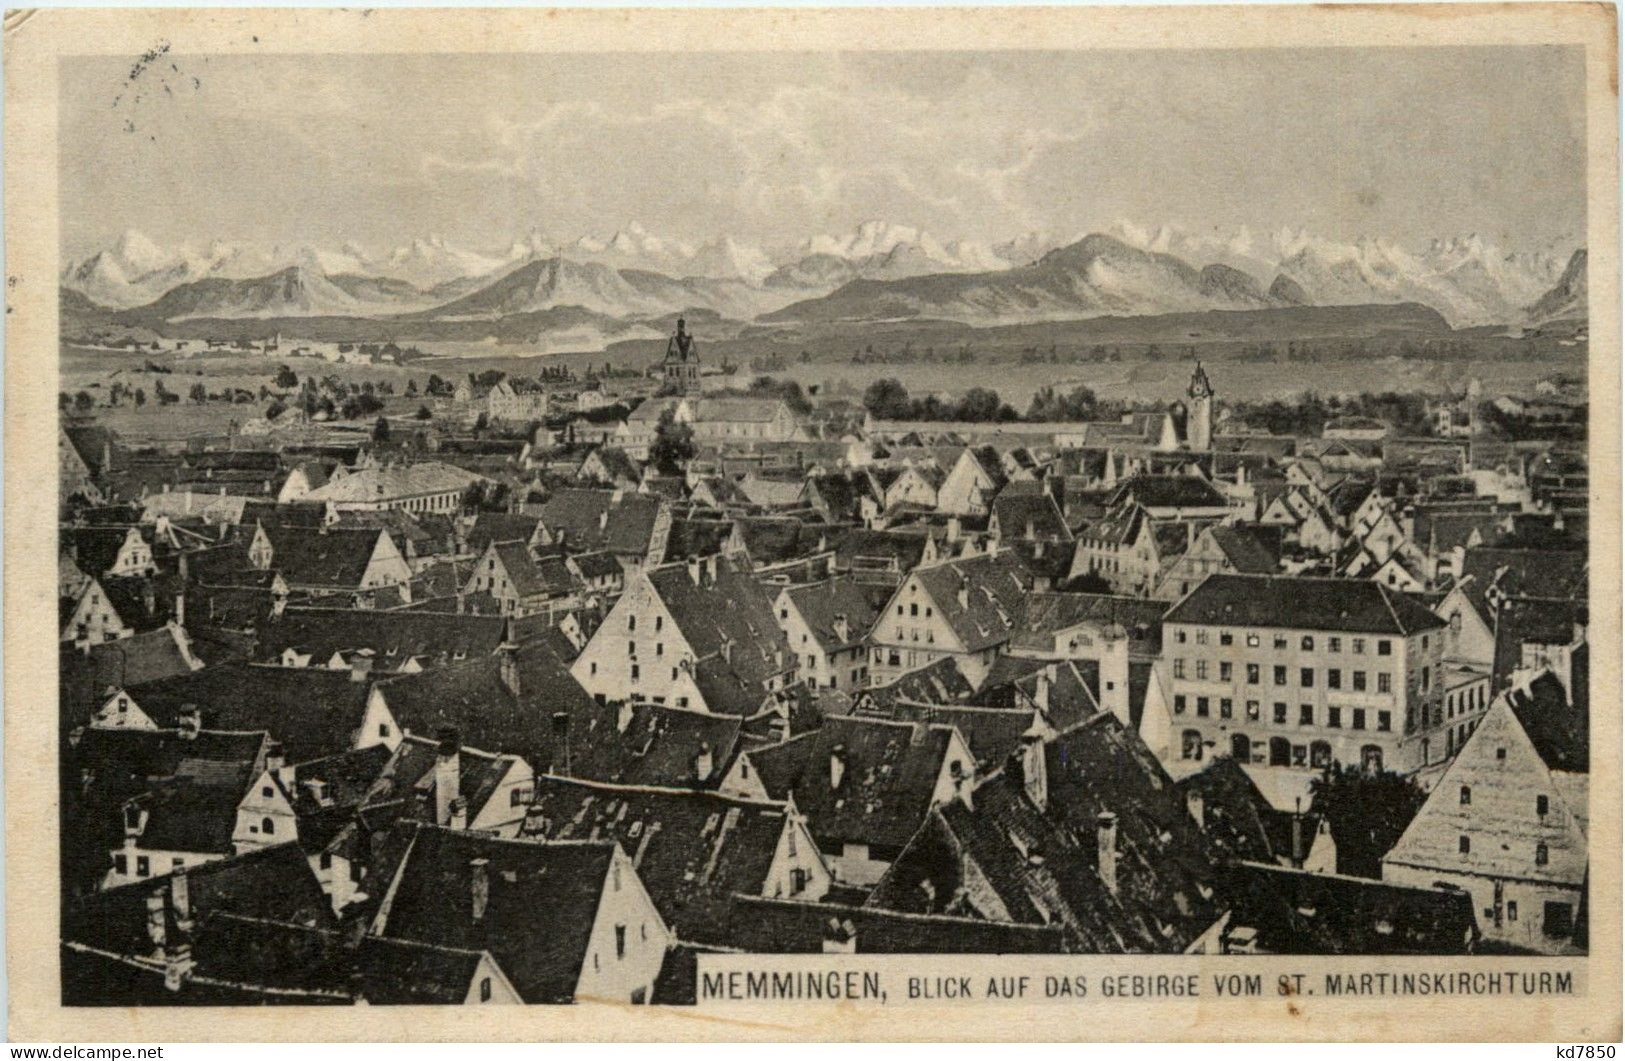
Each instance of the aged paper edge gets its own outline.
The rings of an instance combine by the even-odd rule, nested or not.
[[[5,210],[7,301],[5,616],[7,912],[10,1036],[13,1041],[404,1040],[1330,1040],[1617,1041],[1620,1037],[1620,714],[1614,694],[1620,689],[1620,420],[1618,89],[1615,8],[1595,3],[1140,8],[975,8],[888,10],[41,10],[8,12],[5,21]],[[1591,271],[1591,527],[1593,687],[1603,708],[1593,712],[1592,820],[1591,941],[1583,997],[1510,999],[1503,997],[1215,1000],[1096,1004],[995,1004],[866,1008],[847,1003],[693,1007],[570,1006],[521,1008],[297,1009],[211,1009],[64,1009],[59,1002],[54,634],[38,616],[54,613],[56,281],[58,273],[57,60],[64,55],[135,55],[160,40],[179,53],[445,53],[718,50],[776,51],[1482,45],[1548,43],[1586,48],[1589,267]],[[1258,959],[1261,971],[1332,968],[1335,959]],[[965,959],[944,957],[942,971],[964,971]]]

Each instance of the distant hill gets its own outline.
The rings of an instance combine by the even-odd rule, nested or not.
[[[857,280],[846,284],[826,296],[799,302],[760,318],[767,322],[818,322],[934,318],[986,325],[1118,315],[1134,315],[1206,310],[1262,308],[1274,304],[1252,277],[1223,265],[1200,270],[1171,255],[1134,248],[1112,237],[1097,234],[1049,252],[1032,264],[993,272],[932,274],[895,280]]]
[[[1583,248],[1574,252],[1557,284],[1527,308],[1529,323],[1537,325],[1556,320],[1583,319],[1588,316],[1588,277],[1587,252]]]

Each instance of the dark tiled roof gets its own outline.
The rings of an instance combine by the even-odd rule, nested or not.
[[[1369,879],[1303,871],[1258,863],[1237,863],[1224,870],[1224,890],[1234,904],[1228,934],[1232,941],[1238,928],[1254,928],[1259,951],[1278,954],[1435,955],[1467,953],[1477,934],[1471,897],[1467,892],[1403,886]]]
[[[1023,735],[1033,728],[1037,716],[1033,710],[1020,708],[997,708],[966,705],[944,705],[900,702],[893,705],[889,717],[895,721],[950,726],[958,730],[970,747],[979,767],[990,770],[1002,764],[1018,746]]]
[[[381,935],[465,950],[490,951],[527,1004],[572,1002],[615,848],[611,842],[511,842],[459,831],[419,826],[391,887],[393,894]],[[482,919],[474,921],[470,863],[477,858],[487,860],[488,899]]]
[[[1494,622],[1495,640],[1493,663],[1494,680],[1497,687],[1509,680],[1512,672],[1520,666],[1525,645],[1568,645],[1576,642],[1576,626],[1584,627],[1588,619],[1585,605],[1571,600],[1515,597],[1501,600]]]
[[[1274,859],[1277,849],[1272,841],[1270,829],[1274,814],[1273,809],[1254,783],[1232,756],[1222,756],[1212,760],[1208,766],[1179,780],[1176,785],[1195,819],[1193,796],[1200,800],[1203,829],[1227,858],[1268,862]]]
[[[354,681],[349,671],[226,664],[204,668],[186,675],[127,688],[134,702],[161,727],[172,728],[186,705],[194,705],[202,712],[205,727],[237,731],[264,729],[284,745],[289,761],[304,761],[345,750],[353,744],[355,733],[362,721],[369,685],[364,681]]]
[[[310,586],[338,589],[358,589],[383,531],[370,529],[334,530],[283,527],[274,529],[266,527],[273,549],[271,564],[291,585]]]
[[[561,540],[573,552],[606,550],[619,555],[645,555],[649,550],[660,511],[665,500],[650,495],[607,490],[567,488],[558,491],[535,512],[554,542]]]
[[[60,530],[61,548],[69,552],[82,571],[93,577],[98,577],[111,570],[131,528],[123,526],[97,526],[93,527],[65,527]]]
[[[732,905],[731,916],[719,929],[735,947],[748,953],[821,953],[829,933],[837,927],[843,934],[850,927],[857,953],[984,954],[1060,953],[1066,949],[1060,929],[1044,926],[1001,923],[962,917],[922,915],[880,908],[741,897]]]
[[[1164,603],[1142,598],[1104,594],[1054,592],[1029,595],[1016,635],[1017,642],[1029,635],[1053,634],[1085,622],[1114,625],[1122,628],[1134,646],[1145,652],[1155,652],[1160,648]]]
[[[1588,556],[1584,550],[1571,550],[1475,548],[1466,550],[1461,574],[1475,578],[1481,595],[1494,585],[1502,596],[1520,596],[1569,599],[1583,601],[1588,600]]]
[[[1137,503],[1148,508],[1189,507],[1222,507],[1226,505],[1225,498],[1205,479],[1198,476],[1182,475],[1143,475],[1134,477],[1119,484],[1111,499],[1111,504]]]
[[[1007,642],[1024,606],[1025,599],[1033,587],[1030,573],[1017,557],[1003,553],[992,556],[985,555],[935,565],[918,570],[915,576],[936,605],[942,618],[953,630],[966,652],[977,652]]]
[[[789,768],[793,775],[788,790],[821,845],[860,844],[895,849],[903,846],[924,821],[950,752],[951,726],[904,723],[848,716],[827,718],[818,731],[790,743],[798,762]],[[844,764],[839,786],[832,786],[832,760],[838,756]],[[756,762],[771,748],[750,755],[765,783],[770,770]],[[974,770],[974,762],[965,764],[966,781]],[[781,794],[769,788],[769,796],[782,799]]]
[[[390,672],[413,658],[425,666],[492,654],[503,641],[507,624],[502,617],[434,614],[414,611],[359,611],[339,609],[290,607],[259,626],[261,658],[270,661],[279,659],[284,649],[292,648],[311,657],[311,665],[322,666],[336,653],[347,655],[364,649],[373,652],[375,668]]]
[[[754,691],[791,665],[789,647],[773,613],[771,599],[765,587],[727,557],[718,557],[704,570],[698,583],[687,566],[679,564],[656,568],[648,573],[649,581],[699,661],[729,672]]]
[[[531,840],[615,840],[629,855],[642,882],[668,925],[683,939],[692,942],[727,942],[718,932],[723,909],[735,894],[759,895],[769,883],[768,876],[787,817],[783,805],[730,798],[714,793],[601,785],[550,777],[537,780],[535,798],[520,835]]]
[[[1246,574],[1271,574],[1279,571],[1282,537],[1280,528],[1261,525],[1214,525],[1209,532],[1237,573]]]
[[[996,497],[992,506],[992,519],[996,520],[1002,537],[1012,539],[1070,541],[1072,536],[1060,511],[1053,498],[1040,484],[1023,482],[1011,484]]]
[[[787,591],[796,608],[825,651],[858,643],[864,640],[889,596],[884,587],[860,584],[848,576],[792,588]],[[844,637],[838,636],[836,626],[843,618],[847,627]]]
[[[477,514],[466,535],[469,548],[476,553],[481,552],[494,541],[528,541],[534,536],[539,520],[538,515],[530,514],[481,512]]]
[[[1527,685],[1515,687],[1507,691],[1508,704],[1538,753],[1549,769],[1575,773],[1589,773],[1589,720],[1585,711],[1570,702],[1557,678],[1549,673],[1543,673]]]
[[[860,704],[875,712],[888,715],[894,703],[904,700],[920,703],[944,704],[962,702],[969,699],[974,692],[974,688],[951,658],[944,658],[926,666],[907,673],[887,685],[863,690],[859,697]]]
[[[617,784],[692,788],[714,786],[732,760],[741,736],[741,721],[737,715],[722,715],[639,702],[626,705],[586,706],[570,716],[569,751],[567,758],[554,751],[552,768],[573,777]],[[702,755],[709,757],[712,770],[703,778],[696,774]],[[622,710],[627,713],[625,729],[618,727]]]
[[[1172,622],[1338,631],[1405,636],[1445,625],[1441,619],[1415,600],[1386,586],[1362,580],[1233,574],[1212,574],[1167,613],[1164,622]]]

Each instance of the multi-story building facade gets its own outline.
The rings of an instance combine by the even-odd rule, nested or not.
[[[1378,770],[1413,771],[1446,757],[1442,620],[1414,599],[1375,582],[1215,573],[1172,608],[1163,621],[1164,686],[1170,692],[1168,757],[1174,760],[1196,761],[1227,754],[1247,764],[1317,770],[1336,762]]]

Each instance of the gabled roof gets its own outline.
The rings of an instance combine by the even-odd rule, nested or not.
[[[789,647],[772,611],[772,600],[765,587],[727,556],[720,556],[707,562],[697,581],[685,564],[675,564],[652,569],[646,576],[700,663],[708,662],[735,675],[748,686],[759,687],[791,665]]]
[[[432,461],[409,464],[383,465],[360,469],[310,492],[305,500],[344,503],[375,502],[391,499],[461,491],[475,483],[483,481],[483,477],[442,462]]]
[[[687,788],[710,787],[720,778],[735,754],[742,731],[740,716],[675,708],[642,701],[624,705],[585,705],[569,719],[568,755],[555,749],[552,761],[556,772],[583,779],[616,784]],[[703,778],[696,773],[702,757],[709,757],[711,772]],[[619,726],[622,711],[626,712],[625,728]]]
[[[572,1002],[616,847],[611,842],[535,842],[507,840],[427,826],[417,826],[409,850],[391,883],[387,916],[381,916],[381,935],[467,950],[490,951],[527,1004]],[[485,859],[487,898],[482,918],[474,920],[470,862]]]
[[[519,541],[528,542],[534,535],[540,519],[535,514],[480,512],[475,517],[473,523],[465,535],[471,552],[480,553],[493,542]]]
[[[394,816],[417,817],[435,804],[436,768],[441,750],[440,740],[410,735],[398,745],[360,797],[362,812],[398,803]],[[471,823],[478,817],[516,762],[516,757],[458,744],[458,796],[466,801],[468,819]]]
[[[823,650],[828,651],[860,643],[864,640],[890,595],[886,588],[858,583],[848,575],[792,588],[785,591]],[[845,636],[840,636],[836,629],[839,620],[846,622]]]
[[[381,537],[386,533],[376,529],[333,530],[285,527],[265,528],[272,545],[271,567],[283,575],[290,585],[311,586],[339,589],[353,589],[359,587]]]
[[[888,717],[893,721],[954,727],[964,737],[980,768],[990,770],[1002,765],[1019,745],[1024,734],[1033,728],[1037,715],[1034,710],[1022,708],[989,707],[973,705],[917,703],[900,700],[891,706]]]
[[[503,643],[508,621],[497,616],[451,615],[411,611],[358,611],[345,609],[288,607],[278,616],[270,617],[259,625],[260,657],[268,662],[278,660],[285,648],[309,655],[313,666],[322,666],[336,654],[348,655],[363,650],[372,652],[375,669],[388,673],[415,658],[423,667],[491,654]]]
[[[760,895],[770,884],[768,877],[787,818],[784,805],[729,797],[712,792],[615,786],[542,776],[536,780],[535,797],[520,833],[523,838],[548,841],[567,840],[615,841],[630,857],[639,877],[666,923],[686,942],[727,942],[718,923],[735,895]]]
[[[283,744],[289,761],[299,762],[349,749],[362,720],[369,686],[365,681],[353,681],[351,672],[227,663],[168,679],[127,687],[130,697],[159,727],[173,728],[186,706],[195,705],[202,714],[205,727],[237,731],[267,729],[273,738]]]
[[[1134,644],[1154,652],[1160,646],[1163,615],[1166,606],[1163,602],[1135,597],[1105,594],[1050,592],[1030,594],[1013,639],[1019,643],[1026,639],[1038,638],[1042,644],[1046,634],[1050,636],[1085,622],[1120,628]]]
[[[952,658],[944,658],[902,675],[887,685],[874,687],[861,691],[860,697],[872,710],[881,714],[889,714],[893,705],[899,701],[938,704],[961,702],[970,698],[975,689]]]
[[[61,547],[72,555],[81,570],[93,577],[98,577],[111,570],[132,529],[128,526],[93,526],[89,527],[64,527],[60,529]]]
[[[918,569],[914,574],[924,591],[930,595],[944,621],[951,627],[966,651],[973,652],[1004,643],[1019,620],[1026,597],[1034,587],[1031,573],[1019,558],[1008,552],[991,555],[985,554]]]
[[[791,757],[788,790],[767,789],[770,798],[792,797],[821,845],[858,844],[899,849],[923,823],[950,752],[951,726],[894,722],[881,719],[831,716],[816,732],[778,747]],[[753,765],[761,758],[772,758],[773,746],[750,754]],[[843,762],[838,785],[833,785],[832,759]],[[772,771],[757,769],[759,778],[768,785]],[[975,764],[967,762],[964,767],[967,784]]]
[[[1232,898],[1231,933],[1243,928],[1255,930],[1258,951],[1275,954],[1423,955],[1465,954],[1478,936],[1472,899],[1467,891],[1405,886],[1366,878],[1319,873],[1242,861],[1224,869],[1224,892]]]
[[[1212,574],[1167,613],[1165,622],[1192,623],[1333,631],[1406,636],[1445,625],[1442,619],[1405,594],[1373,582],[1349,579],[1233,574]]]
[[[147,817],[137,845],[148,850],[224,855],[232,852],[238,805],[257,776],[253,761],[226,762],[183,757],[169,776],[151,781],[147,791],[134,799]]]
[[[1207,531],[1238,574],[1272,574],[1279,571],[1282,540],[1280,528],[1256,524],[1237,524],[1233,525],[1214,525]]]
[[[994,499],[990,521],[996,520],[1002,536],[1007,538],[1061,541],[1070,541],[1072,536],[1053,497],[1039,484],[1022,482],[1009,485]]]
[[[770,516],[766,517],[741,517],[735,522],[753,564],[758,567],[801,559],[815,555],[829,547],[829,529],[826,525],[813,523],[791,517]]]
[[[1510,708],[1548,769],[1572,773],[1589,773],[1589,720],[1583,708],[1571,703],[1560,681],[1548,671],[1527,684],[1513,687],[1505,693]]]
[[[662,498],[640,493],[568,487],[559,490],[535,511],[546,531],[555,542],[561,541],[573,552],[606,550],[619,555],[645,555],[649,550],[658,516],[665,502]]]
[[[916,914],[870,906],[858,907],[826,902],[811,903],[772,899],[740,897],[732,906],[730,918],[719,929],[733,947],[748,953],[820,953],[831,932],[850,933],[857,953],[984,954],[1060,953],[1066,949],[1061,932],[1055,927],[998,923],[974,918]]]
[[[1226,507],[1227,501],[1207,480],[1198,476],[1182,475],[1138,475],[1120,483],[1110,501],[1112,505],[1125,504],[1131,502],[1150,508]]]

